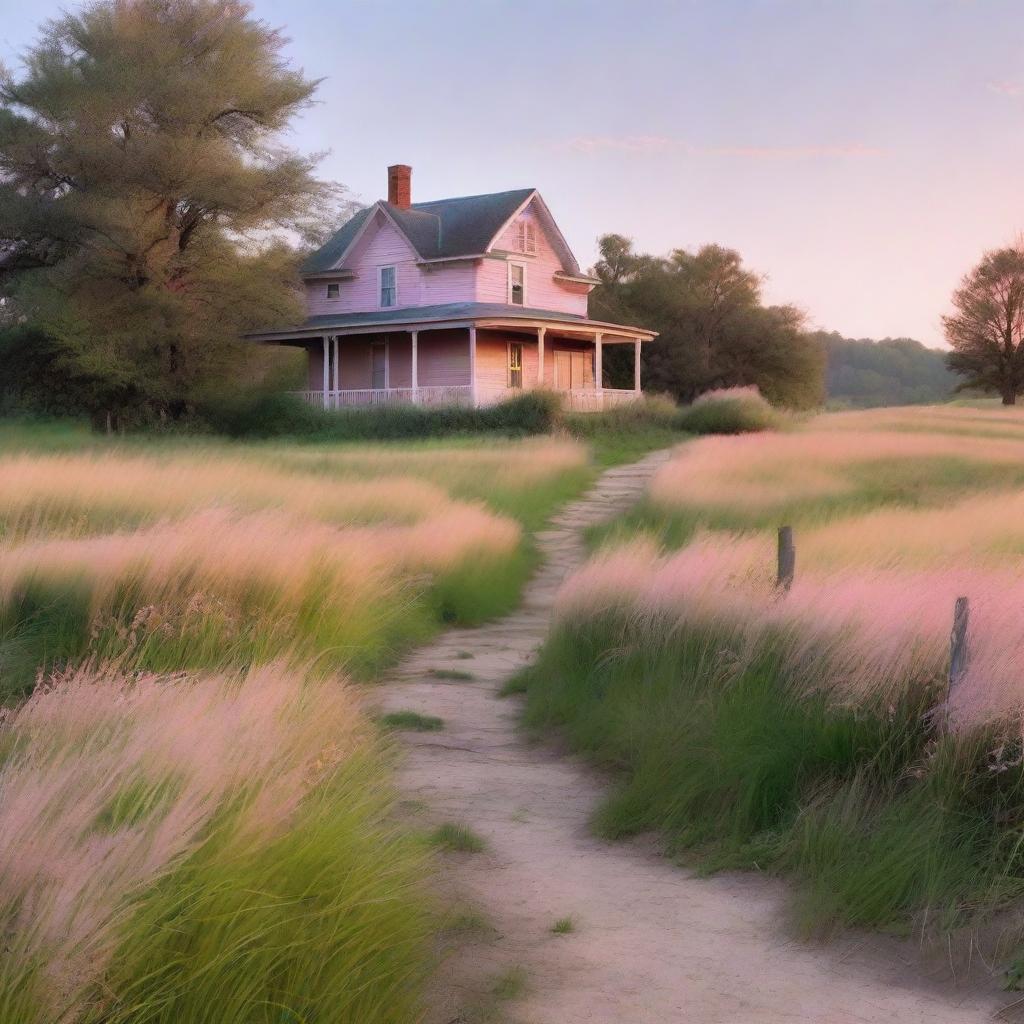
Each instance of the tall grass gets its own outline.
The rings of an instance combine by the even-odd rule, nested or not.
[[[529,723],[564,730],[572,745],[618,773],[618,784],[597,816],[597,827],[611,836],[652,829],[664,834],[669,848],[709,868],[741,866],[784,872],[796,881],[793,908],[809,930],[845,923],[939,931],[977,927],[1024,896],[1019,823],[1024,815],[1024,641],[1021,507],[1024,480],[1019,439],[975,436],[977,409],[901,411],[899,434],[889,413],[855,414],[863,430],[821,419],[786,435],[704,440],[685,446],[653,482],[646,509],[618,525],[619,541],[633,529],[645,538],[607,547],[562,588],[557,620],[538,664],[524,675]],[[971,598],[968,669],[948,693],[949,636],[955,597]],[[788,593],[775,588],[775,527],[785,521],[796,524],[797,575]],[[942,420],[939,434],[913,427]]]
[[[54,676],[0,726],[0,912],[6,954],[0,967],[0,1019],[6,1023],[289,1020],[403,1021],[414,1018],[428,917],[415,883],[422,869],[420,856],[387,825],[388,794],[382,785],[375,742],[345,686],[272,666],[218,677],[126,676],[114,667],[81,669]]]

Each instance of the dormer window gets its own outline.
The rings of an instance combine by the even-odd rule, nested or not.
[[[517,251],[527,254],[535,254],[537,250],[536,233],[536,228],[534,223],[525,219],[518,220],[516,228],[516,245]]]
[[[379,302],[380,308],[389,308],[397,305],[397,275],[395,266],[380,267],[379,274]]]
[[[521,306],[525,304],[526,272],[526,267],[521,264],[509,263],[509,272],[508,303]]]
[[[331,282],[326,285],[326,299],[335,299],[339,298],[340,290],[340,285],[336,282]]]

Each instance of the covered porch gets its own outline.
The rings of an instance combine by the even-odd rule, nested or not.
[[[255,336],[254,340],[302,346],[308,353],[307,387],[297,394],[309,403],[327,409],[404,404],[480,407],[495,404],[528,390],[542,388],[558,394],[567,408],[578,411],[596,411],[638,399],[641,395],[641,344],[654,336],[652,332],[575,318],[539,318],[513,314],[455,321],[418,319],[406,323],[325,325],[321,332],[283,337],[292,332],[276,332]],[[633,388],[603,387],[603,350],[608,344],[627,345],[633,350]]]

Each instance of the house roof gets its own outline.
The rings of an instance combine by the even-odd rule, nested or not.
[[[356,214],[322,247],[307,258],[302,267],[303,273],[318,273],[334,268],[356,238],[369,217],[378,209],[384,210],[405,235],[422,260],[465,258],[478,256],[487,251],[501,230],[518,209],[534,195],[537,190],[529,188],[496,193],[437,200],[413,204],[407,210],[382,200]]]
[[[564,312],[496,303],[463,302],[363,312],[318,315],[307,318],[303,323],[294,327],[250,334],[249,339],[271,341],[292,338],[314,336],[336,330],[350,331],[354,328],[385,326],[389,324],[409,326],[442,322],[494,319],[555,322],[575,326],[599,329],[603,327],[612,333],[616,330],[647,337],[654,337],[656,333],[634,326],[613,324],[591,320],[579,315]]]

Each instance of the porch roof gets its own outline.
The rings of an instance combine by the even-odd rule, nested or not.
[[[575,329],[597,332],[601,331],[642,341],[651,340],[657,333],[639,327],[603,322],[564,312],[525,307],[517,307],[499,303],[451,303],[436,305],[351,313],[316,315],[294,327],[246,334],[247,339],[256,341],[277,342],[317,337],[327,334],[352,334],[383,331],[391,328],[404,329],[435,329],[452,326],[559,326],[568,331]]]

